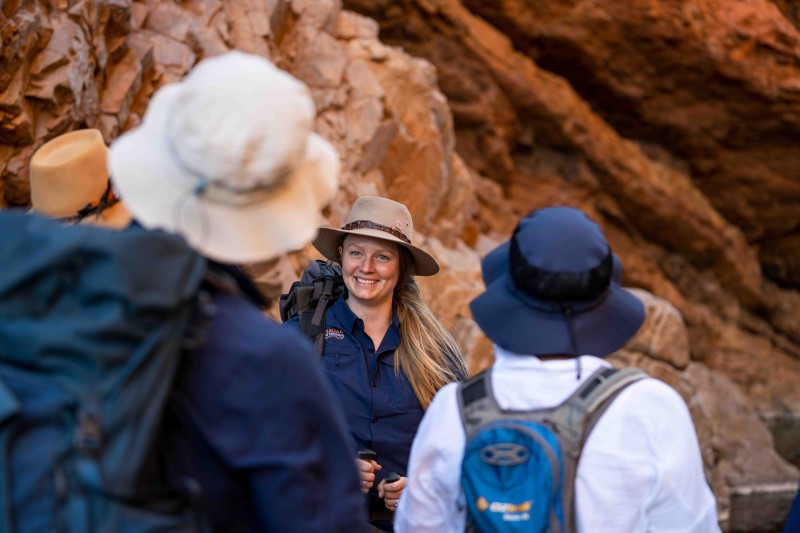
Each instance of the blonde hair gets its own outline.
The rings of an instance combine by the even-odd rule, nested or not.
[[[401,342],[395,353],[395,373],[399,374],[401,368],[405,373],[423,409],[427,409],[437,391],[446,384],[466,377],[467,371],[464,360],[453,338],[437,319],[422,298],[413,276],[413,260],[409,252],[402,246],[398,246],[400,253],[400,274],[394,294],[394,300],[400,322]]]

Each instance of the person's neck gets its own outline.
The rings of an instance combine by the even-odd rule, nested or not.
[[[364,325],[364,329],[368,336],[372,339],[376,349],[378,348],[392,320],[392,303],[391,299],[374,305],[368,305],[349,297],[346,301],[348,306],[355,315],[363,321]]]

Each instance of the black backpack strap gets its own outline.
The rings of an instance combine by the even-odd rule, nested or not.
[[[341,293],[340,285],[342,285],[341,274],[337,267],[332,263],[325,263],[321,261],[316,261],[309,266],[307,272],[319,281],[314,281],[314,286],[311,301],[317,300],[317,304],[310,320],[303,316],[306,312],[301,313],[300,330],[305,336],[313,340],[316,352],[321,356],[324,352],[325,330],[325,317],[326,311],[332,301],[339,297]]]
[[[321,358],[324,353],[325,331],[325,317],[323,311],[321,322],[314,337],[314,346],[315,350]]]
[[[334,281],[331,279],[325,279],[324,284],[319,284],[320,288],[319,295],[315,294],[314,298],[319,298],[311,323],[311,325],[321,328],[324,318],[324,314],[326,309],[333,297]],[[317,292],[317,287],[315,287],[315,293]]]
[[[318,302],[312,314],[308,310],[300,314],[300,331],[308,338],[313,341],[315,350],[321,358],[324,352],[326,313],[327,308],[332,298],[333,280],[326,280],[324,284],[318,284],[321,288]],[[315,292],[317,292],[318,287],[315,287]],[[317,297],[315,293],[314,297]]]

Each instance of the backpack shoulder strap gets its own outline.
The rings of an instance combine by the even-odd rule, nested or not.
[[[328,307],[329,299],[320,298],[315,308],[304,311],[299,314],[299,328],[301,333],[308,339],[313,342],[315,350],[320,357],[324,354],[325,327],[326,321],[325,313]],[[324,283],[329,283],[329,280]]]
[[[502,412],[493,394],[491,383],[491,367],[473,377],[467,381],[459,384],[457,393],[459,408],[467,440],[469,440],[478,429],[486,424],[502,417]]]
[[[322,279],[324,279],[324,283],[316,284],[314,291],[314,298],[318,300],[311,323],[311,325],[318,327],[323,323],[325,310],[330,302],[334,297],[335,279],[327,277]]]
[[[560,438],[567,452],[577,457],[580,453],[580,449],[588,436],[590,431],[616,396],[627,386],[639,380],[649,376],[641,369],[632,367],[621,369],[606,367],[597,370],[561,404],[552,410],[548,417],[548,421],[558,428]]]
[[[324,284],[316,284],[314,297],[319,299],[310,322],[301,320],[301,329],[306,329],[305,334],[313,336],[314,342],[315,350],[321,357],[324,352],[325,328],[325,317],[326,311],[331,301],[334,297],[334,279],[329,278],[325,278]],[[315,294],[319,290],[319,295]]]
[[[301,313],[300,330],[306,337],[313,340],[316,352],[322,357],[324,351],[325,329],[325,315],[330,303],[340,295],[343,282],[340,267],[334,263],[317,260],[310,264],[304,276],[309,277],[314,280],[313,285],[313,292],[310,300],[318,302],[309,320],[307,312]]]
[[[634,367],[625,367],[627,368],[619,369],[592,390],[585,390],[581,401],[585,402],[587,415],[584,433],[582,437],[581,448],[597,422],[618,395],[628,386],[639,380],[651,377],[644,370]]]
[[[324,313],[323,315],[322,322],[318,330],[318,332],[314,337],[314,348],[317,354],[321,357],[324,353],[325,332],[325,328]]]
[[[575,505],[574,507],[576,474],[582,448],[595,425],[616,397],[628,386],[637,381],[650,376],[644,371],[634,366],[622,369],[608,368],[598,369],[569,397],[550,413],[548,420],[556,429],[563,453],[564,473],[562,492],[562,508],[564,512],[564,531],[567,533],[576,531]]]

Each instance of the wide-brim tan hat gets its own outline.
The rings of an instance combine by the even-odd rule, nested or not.
[[[108,149],[99,130],[95,129],[84,129],[67,133],[54,138],[40,147],[31,158],[29,171],[32,211],[49,217],[119,228],[128,226],[132,218],[123,203],[118,201],[96,213],[89,214],[79,219],[79,213],[88,209],[97,208],[109,187],[109,173],[107,167]],[[114,199],[113,192],[109,191],[109,199]]]
[[[139,127],[119,137],[111,146],[109,164],[116,185],[136,219],[146,227],[163,229],[181,234],[208,258],[227,263],[250,263],[268,260],[288,251],[299,249],[315,237],[321,218],[320,211],[336,193],[340,158],[332,145],[311,131],[316,112],[307,86],[262,58],[240,52],[230,52],[201,61],[181,82],[162,87],[154,95]]]
[[[411,253],[414,264],[414,275],[429,276],[439,273],[439,265],[433,257],[412,243],[414,231],[412,218],[406,206],[395,201],[383,197],[363,196],[356,200],[342,228],[322,227],[312,245],[325,257],[336,262],[340,261],[339,247],[347,235],[362,235],[392,242],[404,247]]]

